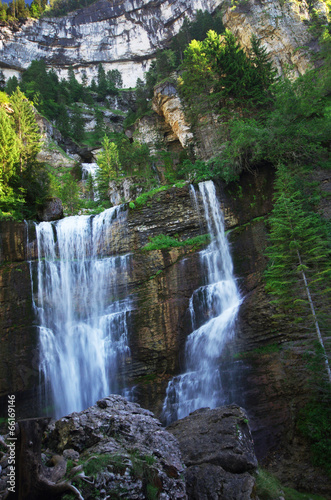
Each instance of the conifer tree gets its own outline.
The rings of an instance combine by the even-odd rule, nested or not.
[[[0,91],[3,91],[5,87],[5,78],[4,74],[2,70],[0,70]],[[1,5],[0,8],[1,10]]]
[[[14,124],[12,119],[0,105],[0,193],[4,191],[15,171],[15,166],[19,159],[19,146],[16,134],[14,128]]]
[[[98,66],[97,88],[98,93],[103,100],[107,94],[107,92],[108,88],[106,74],[102,64],[100,63]]]
[[[330,293],[330,284],[331,274],[330,257],[331,253],[318,215],[305,209],[303,197],[300,191],[296,188],[293,176],[288,168],[279,165],[275,187],[275,203],[270,222],[271,227],[270,236],[270,244],[266,251],[270,259],[266,274],[266,289],[275,297],[273,302],[283,310],[283,314],[293,321],[308,324],[314,329],[323,352],[325,367],[331,384],[331,375],[329,363],[323,339],[323,314],[328,306],[327,298]]]
[[[81,108],[75,103],[70,119],[71,131],[71,135],[77,142],[81,142],[84,138],[85,133],[84,128],[84,120],[82,114]]]
[[[109,186],[109,181],[119,175],[121,170],[121,166],[118,149],[116,144],[110,140],[106,135],[103,140],[102,145],[103,151],[97,156],[98,170],[96,176],[96,180],[99,194],[103,199],[107,199]]]
[[[35,118],[35,114],[32,105],[18,87],[10,98],[11,105],[13,110],[13,116],[19,147],[19,156],[20,172],[22,172],[26,167],[28,161],[34,159],[39,151],[41,146],[40,141],[40,132]]]

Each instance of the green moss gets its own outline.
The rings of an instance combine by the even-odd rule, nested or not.
[[[143,247],[142,251],[149,251],[153,250],[166,249],[174,247],[184,247],[191,246],[197,248],[204,245],[208,244],[210,242],[211,238],[209,234],[201,235],[182,241],[170,236],[161,234],[150,239],[149,243]]]
[[[255,349],[251,351],[243,352],[235,354],[234,357],[236,359],[245,359],[255,357],[266,354],[270,354],[275,353],[280,351],[280,347],[279,344],[267,344],[269,345],[262,346]]]
[[[116,455],[96,455],[90,458],[83,466],[84,471],[86,475],[90,476],[94,476],[103,470],[108,466],[111,465],[115,468],[116,472],[120,472],[125,470],[126,466],[123,462],[123,458],[119,455],[115,454]]]
[[[137,197],[134,204],[136,208],[140,208],[146,204],[154,195],[160,192],[167,190],[171,188],[171,186],[161,186],[145,193],[144,193]]]
[[[330,397],[323,401],[315,400],[310,402],[303,408],[299,414],[298,423],[298,429],[309,441],[312,454],[312,460],[313,464],[324,469],[327,474],[331,477],[331,412]]]
[[[309,493],[302,493],[290,488],[281,485],[281,484],[277,478],[265,470],[259,468],[258,474],[256,478],[256,491],[257,495],[260,500],[275,500],[283,496],[287,500],[325,500],[324,498],[318,495],[314,495]]]
[[[150,373],[152,374],[147,374],[143,376],[139,377],[135,379],[135,383],[140,383],[147,384],[155,380],[157,376],[155,373]]]

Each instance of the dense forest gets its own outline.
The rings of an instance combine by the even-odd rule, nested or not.
[[[123,92],[121,76],[117,70],[106,73],[100,63],[97,79],[88,84],[85,76],[79,84],[71,67],[67,80],[59,80],[55,72],[47,69],[44,61],[33,61],[19,82],[15,77],[6,80],[0,74],[0,137],[1,159],[0,188],[0,217],[13,219],[35,218],[37,209],[48,196],[59,196],[67,208],[67,213],[76,213],[83,208],[99,210],[109,206],[108,191],[109,181],[130,175],[143,175],[148,189],[159,189],[153,170],[156,161],[163,162],[166,167],[166,183],[192,182],[218,177],[235,186],[242,171],[254,172],[262,163],[275,170],[276,177],[273,212],[268,222],[270,234],[267,252],[269,263],[265,276],[267,289],[280,316],[290,313],[300,327],[308,329],[316,340],[315,355],[309,359],[315,396],[300,418],[300,429],[311,440],[316,463],[331,473],[330,383],[331,379],[328,357],[327,333],[330,329],[329,305],[331,270],[331,225],[319,214],[319,203],[323,195],[314,179],[314,171],[331,168],[330,155],[331,105],[330,101],[331,75],[330,67],[331,25],[314,27],[318,32],[322,50],[318,65],[295,80],[278,76],[260,40],[253,36],[250,50],[246,53],[231,32],[224,29],[220,18],[199,11],[195,22],[185,21],[178,35],[162,50],[157,51],[155,59],[143,80],[138,79],[135,91],[135,106],[125,118],[124,129],[151,112],[152,91],[157,83],[167,81],[176,87],[182,101],[186,117],[194,132],[210,123],[218,132],[218,142],[215,146],[215,154],[209,161],[202,161],[190,147],[173,163],[171,155],[163,149],[152,155],[146,145],[131,141],[122,133],[109,133],[104,124],[102,110],[110,107],[110,98]],[[77,169],[58,177],[50,167],[35,160],[41,144],[35,117],[35,109],[53,123],[63,135],[80,144],[103,146],[98,158],[99,169],[95,181],[90,177],[83,193],[79,191]],[[1,6],[2,20],[28,15],[18,0],[5,9]],[[84,105],[94,110],[96,124],[93,132],[86,133],[82,116]],[[59,15],[81,6],[80,2],[58,2],[51,7]],[[45,8],[45,4],[34,1],[29,9],[38,11],[38,16]],[[97,201],[93,200],[93,182],[101,198]]]

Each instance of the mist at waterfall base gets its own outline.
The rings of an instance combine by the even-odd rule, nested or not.
[[[165,401],[163,406],[162,419],[166,424],[186,416],[193,411],[203,407],[213,408],[229,402],[228,387],[223,389],[223,377],[221,365],[222,355],[227,344],[234,337],[236,320],[241,300],[233,273],[233,266],[225,233],[223,216],[216,195],[215,187],[212,181],[207,181],[199,184],[199,189],[202,200],[204,215],[212,241],[206,249],[200,252],[200,260],[205,278],[205,283],[193,293],[190,299],[189,308],[192,330],[186,341],[183,373],[173,378],[168,384]],[[195,192],[192,188],[191,193],[196,210],[200,210]],[[227,373],[227,378],[232,375]]]
[[[79,216],[69,217],[56,222],[42,222],[36,226],[38,250],[37,279],[34,304],[39,326],[39,339],[41,407],[47,408],[47,412],[58,418],[71,412],[82,410],[93,404],[99,399],[113,393],[126,393],[119,383],[119,366],[130,358],[130,350],[128,344],[128,328],[132,302],[126,291],[127,274],[130,266],[130,255],[107,255],[112,237],[112,226],[115,222],[125,228],[126,213],[119,207],[113,207],[96,216]]]

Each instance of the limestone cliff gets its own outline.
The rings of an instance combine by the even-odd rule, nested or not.
[[[44,18],[40,20],[28,20],[14,30],[6,26],[2,27],[0,37],[0,67],[10,70],[7,74],[11,74],[12,70],[21,71],[29,66],[33,59],[45,59],[48,66],[54,68],[61,77],[66,76],[68,67],[72,64],[79,75],[85,69],[89,80],[96,76],[98,63],[102,63],[106,71],[117,68],[121,73],[125,87],[134,86],[138,77],[142,78],[157,49],[180,29],[184,16],[192,18],[197,9],[213,11],[221,4],[221,0],[197,0],[193,2],[165,0],[118,0],[112,1],[100,0],[94,4],[62,18]]]
[[[234,2],[227,0],[196,0],[192,3],[181,0],[117,0],[112,2],[105,0],[99,0],[94,4],[61,18],[43,18],[39,20],[31,19],[12,27],[2,24],[0,36],[0,68],[4,70],[6,76],[21,72],[35,59],[44,59],[49,67],[54,68],[61,77],[65,77],[69,66],[73,66],[79,77],[84,69],[89,81],[96,76],[98,63],[102,63],[106,71],[115,68],[121,72],[125,87],[134,86],[138,77],[142,78],[158,48],[164,46],[171,37],[178,32],[185,16],[191,20],[198,9],[214,12],[217,8],[222,8],[224,26],[236,34],[244,47],[249,47],[249,42],[252,32],[262,39],[280,71],[289,66],[295,74],[303,73],[311,62],[311,52],[317,51],[316,36],[308,30],[311,18],[306,1],[298,2],[294,1],[284,2],[277,0],[249,0]],[[322,1],[316,1],[316,7],[321,16],[326,16],[326,6]]]

